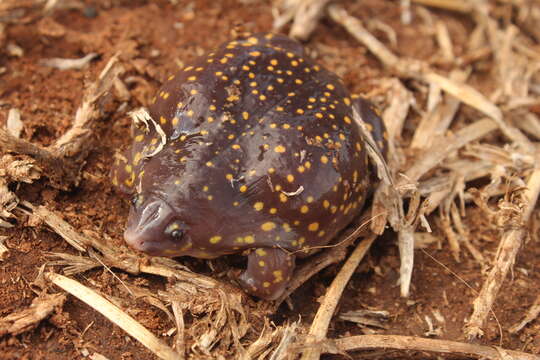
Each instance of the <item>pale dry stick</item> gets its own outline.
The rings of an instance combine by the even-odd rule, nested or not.
[[[369,227],[365,226],[374,219],[369,217],[372,213],[371,209],[367,209],[363,214],[358,222],[360,223],[350,234],[345,236],[334,245],[328,245],[326,250],[315,256],[310,257],[310,260],[297,270],[292,278],[283,294],[274,302],[273,308],[274,312],[284,300],[299,287],[305,283],[309,279],[323,269],[332,264],[340,262],[345,258],[347,248],[352,242],[360,237],[369,235]]]
[[[436,22],[436,36],[438,43],[443,55],[444,60],[451,63],[455,59],[455,55],[453,49],[452,43],[448,29],[444,21],[440,20]]]
[[[66,184],[76,183],[77,179],[78,167],[70,161],[66,161],[60,157],[56,156],[50,151],[27,141],[17,138],[13,136],[3,129],[0,129],[0,149],[3,153],[10,152],[17,154],[27,155],[32,157],[43,170],[43,173],[47,175],[53,187],[63,190],[70,188]]]
[[[409,113],[409,110],[415,101],[413,94],[408,90],[398,78],[392,78],[386,81],[383,81],[383,86],[387,91],[387,96],[389,104],[385,109],[382,116],[388,135],[388,140],[401,138],[402,131],[405,121]],[[389,146],[390,150],[395,150],[391,140],[390,142]]]
[[[280,14],[278,9],[274,5],[272,8],[272,13],[274,20],[273,19],[272,29],[277,32],[278,32],[288,23],[293,19],[302,0],[283,0],[280,4],[283,12]]]
[[[515,127],[511,126],[504,121],[502,112],[498,107],[487,99],[479,92],[471,86],[465,84],[461,84],[457,82],[432,72],[428,72],[423,75],[424,79],[429,82],[433,82],[439,85],[443,90],[452,95],[464,103],[482,112],[495,121],[500,128],[503,134],[530,153],[535,153],[535,147],[525,135]]]
[[[89,288],[72,279],[66,277],[55,273],[50,272],[45,274],[45,278],[85,303],[114,323],[146,347],[161,359],[172,360],[176,360],[180,359],[179,354],[172,349],[134,319],[108,300]]]
[[[324,14],[325,9],[330,0],[303,0],[298,7],[295,14],[289,35],[293,38],[304,41],[309,38],[317,26],[319,21]]]
[[[469,143],[478,139],[484,136],[498,128],[496,123],[489,119],[481,119],[470,125],[447,137],[424,151],[423,156],[418,156],[416,161],[405,173],[405,177],[399,182],[402,186],[405,182],[416,183],[422,176],[436,166],[450,154]]]
[[[443,101],[438,104],[434,109],[423,116],[422,117],[419,124],[414,133],[410,147],[422,149],[432,145],[437,136],[443,135],[447,130],[456,114],[461,102],[456,98],[451,95],[446,94]],[[453,71],[450,76],[453,79],[462,82],[466,80],[468,76],[468,73],[460,71]],[[440,89],[441,88],[432,82],[431,86],[435,86]]]
[[[336,348],[342,351],[355,351],[373,349],[396,349],[414,351],[425,351],[448,354],[466,354],[481,358],[485,358],[495,360],[505,359],[520,360],[540,360],[539,356],[518,351],[502,349],[503,348],[443,340],[408,336],[394,335],[359,335],[333,340],[331,348]]]
[[[180,302],[176,300],[172,300],[171,304],[175,320],[177,331],[177,333],[175,341],[176,351],[179,355],[179,359],[185,359],[185,342],[184,337],[185,327],[183,314],[182,307]]]
[[[65,157],[73,157],[80,154],[88,149],[91,143],[91,139],[94,124],[102,115],[102,110],[99,102],[107,92],[109,92],[115,81],[124,70],[122,66],[118,63],[119,54],[115,54],[108,62],[100,74],[97,80],[85,91],[82,102],[76,112],[74,121],[72,126],[66,133],[56,140],[52,147],[56,156]]]
[[[514,334],[518,332],[522,329],[530,322],[539,317],[540,313],[540,295],[538,295],[533,305],[528,309],[527,313],[524,318],[524,319],[512,326],[509,330],[509,332]]]
[[[353,16],[350,16],[344,8],[338,5],[330,5],[328,8],[328,13],[333,20],[346,28],[349,33],[362,43],[386,66],[396,71],[402,76],[415,78],[428,83],[434,82],[438,85],[445,91],[457,98],[464,103],[482,112],[492,118],[500,128],[503,134],[530,153],[534,153],[534,146],[520,130],[504,122],[503,116],[501,110],[494,104],[487,99],[479,92],[471,86],[458,83],[435,73],[429,69],[427,63],[412,59],[400,59],[394,54],[383,44],[364,28],[361,22]]]
[[[415,3],[422,5],[448,10],[460,12],[465,13],[470,13],[474,8],[470,1],[464,0],[411,0]]]
[[[333,21],[340,24],[346,28],[349,33],[359,41],[367,46],[371,52],[373,52],[383,63],[385,65],[392,68],[397,66],[399,62],[399,58],[390,51],[366,29],[365,29],[360,21],[354,17],[350,16],[342,6],[331,4],[327,9],[329,14]]]
[[[349,280],[361,261],[376,238],[376,235],[372,235],[359,243],[356,248],[348,259],[332,282],[326,293],[316,314],[309,331],[311,337],[310,341],[316,342],[321,341],[326,337],[329,325],[340,298]],[[312,348],[307,350],[303,353],[302,360],[317,360],[320,356],[320,348]]]
[[[67,298],[64,294],[48,294],[42,293],[41,295],[33,299],[32,304],[27,308],[15,312],[3,317],[0,317],[0,338],[6,334],[17,335],[35,328],[39,323],[50,315],[55,311],[62,308]]]
[[[470,338],[475,338],[483,335],[482,328],[492,308],[499,291],[511,267],[513,266],[515,259],[523,240],[527,233],[526,225],[522,225],[518,228],[512,228],[504,233],[498,248],[496,259],[494,265],[482,287],[480,293],[473,303],[473,313],[465,326],[465,333]],[[527,224],[531,214],[535,207],[540,190],[540,169],[535,169],[527,183],[527,188],[524,193],[526,205],[521,216],[521,223]]]

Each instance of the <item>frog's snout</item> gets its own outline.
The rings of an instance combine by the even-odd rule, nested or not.
[[[164,201],[160,199],[151,199],[140,206],[132,207],[128,219],[126,229],[124,233],[124,239],[129,246],[137,250],[154,255],[162,254],[162,250],[160,245],[167,225],[173,217],[173,209]]]

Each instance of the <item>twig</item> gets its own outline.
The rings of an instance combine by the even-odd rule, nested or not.
[[[540,360],[540,357],[530,354],[518,351],[508,350],[497,347],[493,347],[452,341],[407,336],[389,335],[360,335],[337,339],[332,341],[333,345],[338,349],[342,351],[353,351],[376,348],[421,351],[428,351],[438,353],[456,354],[456,353],[473,355],[478,357],[496,360],[507,358],[515,360]]]
[[[323,299],[311,326],[309,333],[312,337],[311,341],[317,342],[324,339],[328,330],[328,327],[340,298],[350,278],[376,238],[376,234],[371,236],[359,243],[358,245],[332,282]],[[320,353],[320,349],[316,348],[312,348],[305,351],[301,360],[314,360],[319,359]]]
[[[349,234],[345,236],[334,245],[330,245],[328,249],[316,256],[311,257],[308,262],[297,270],[284,293],[274,303],[273,309],[276,310],[283,301],[300,286],[302,285],[313,276],[325,268],[332,264],[340,262],[345,258],[346,253],[346,249],[352,242],[360,237],[369,235],[369,228],[365,225],[372,220],[369,217],[372,211],[366,210],[359,221],[360,224]]]
[[[172,360],[178,360],[179,356],[175,351],[168,346],[138,322],[115,305],[94,291],[76,281],[55,273],[46,273],[45,276],[48,280],[79,299],[107,318],[145,346],[161,359]]]
[[[185,329],[183,313],[181,302],[174,300],[171,302],[177,329],[177,333],[175,341],[176,352],[179,354],[179,359],[185,359],[185,344],[184,335]]]
[[[64,190],[68,190],[71,184],[77,183],[78,173],[79,168],[74,162],[60,158],[48,150],[21,139],[14,137],[4,130],[0,128],[0,150],[3,152],[11,152],[30,156],[35,159],[39,166],[44,170],[43,173],[47,175],[53,187]]]
[[[328,4],[330,0],[305,0],[301,2],[296,11],[291,29],[289,35],[293,38],[305,41],[310,37],[318,24],[319,19],[323,16],[326,5]]]
[[[518,323],[512,326],[509,330],[510,333],[516,333],[520,331],[522,329],[530,322],[537,318],[540,314],[540,295],[538,295],[533,305],[528,310],[526,315],[523,320],[522,320]]]
[[[62,307],[66,299],[65,294],[43,294],[34,299],[30,307],[16,312],[6,316],[0,319],[0,338],[6,334],[17,335],[34,328],[44,319],[57,309]]]
[[[85,91],[82,102],[76,113],[73,125],[64,135],[57,139],[52,148],[56,155],[62,157],[82,157],[86,151],[91,145],[90,139],[92,135],[93,125],[102,116],[102,110],[99,102],[105,94],[109,91],[120,74],[124,71],[122,66],[119,65],[118,60],[119,54],[115,54],[108,62],[100,74],[98,79]]]
[[[465,13],[469,13],[475,8],[471,4],[471,2],[466,0],[411,0],[416,3],[427,6],[449,10]]]
[[[524,238],[527,233],[527,229],[522,225],[517,228],[512,228],[505,232],[499,245],[494,266],[490,272],[478,296],[474,301],[473,306],[474,308],[473,313],[465,326],[465,332],[469,338],[475,338],[483,335],[482,327],[486,320],[501,287],[510,269],[513,265],[517,254]],[[529,219],[531,214],[535,207],[540,190],[540,169],[535,169],[530,178],[527,184],[527,189],[523,194],[526,204],[521,216],[521,223],[526,224]]]
[[[478,139],[497,129],[497,125],[492,120],[486,119],[482,119],[464,128],[436,144],[424,151],[425,156],[418,156],[417,162],[410,167],[405,173],[406,177],[401,180],[401,185],[407,181],[414,183],[420,179],[420,177],[436,166],[451,153],[462,147],[468,143]]]

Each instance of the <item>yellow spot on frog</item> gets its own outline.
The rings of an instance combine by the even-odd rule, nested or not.
[[[309,231],[313,231],[313,232],[318,230],[319,226],[319,223],[318,222],[314,222],[314,223],[309,224],[308,229]]]
[[[247,112],[243,112],[242,115],[244,120],[248,120],[249,118],[249,113]]]
[[[263,209],[264,205],[264,203],[262,202],[256,202],[253,207],[257,211],[261,211]]]
[[[322,156],[321,157],[321,162],[324,164],[328,163],[328,157],[324,155]]]
[[[277,213],[277,209],[275,208],[270,208],[269,213],[272,214],[276,214]]]
[[[263,281],[263,287],[266,288],[270,287],[271,283],[270,285],[270,282],[265,281],[264,283]]]
[[[300,212],[304,214],[308,212],[309,211],[309,207],[307,205],[303,205],[300,209]]]
[[[210,243],[215,244],[219,242],[220,240],[221,242],[222,237],[220,236],[214,236],[210,238]]]
[[[242,185],[239,189],[242,193],[247,191],[247,187],[246,185]]]
[[[253,244],[255,242],[255,238],[251,235],[249,235],[244,238],[245,243],[249,244]]]
[[[142,142],[144,139],[144,135],[140,134],[142,135],[137,135],[134,140],[137,142]]]
[[[264,231],[270,231],[274,229],[275,229],[276,226],[275,223],[271,222],[266,222],[261,225],[261,229]]]
[[[292,174],[288,174],[290,175],[287,175],[287,181],[291,183],[294,181],[294,176]]]
[[[257,249],[256,252],[257,255],[260,256],[266,256],[267,254],[267,252],[263,249]]]
[[[280,145],[279,145],[275,147],[274,151],[278,153],[283,153],[287,150],[286,149],[284,146]]]

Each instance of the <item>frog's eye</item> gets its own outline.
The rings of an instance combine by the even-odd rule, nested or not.
[[[135,194],[131,199],[131,201],[130,201],[133,207],[135,207],[135,208],[141,204],[143,200],[143,196],[140,194]]]
[[[181,240],[184,234],[184,231],[180,229],[175,229],[177,230],[173,230],[170,235],[175,240]]]
[[[185,228],[181,222],[179,221],[173,221],[167,226],[165,230],[165,234],[169,236],[174,240],[178,240],[177,241],[182,239],[185,233]]]

